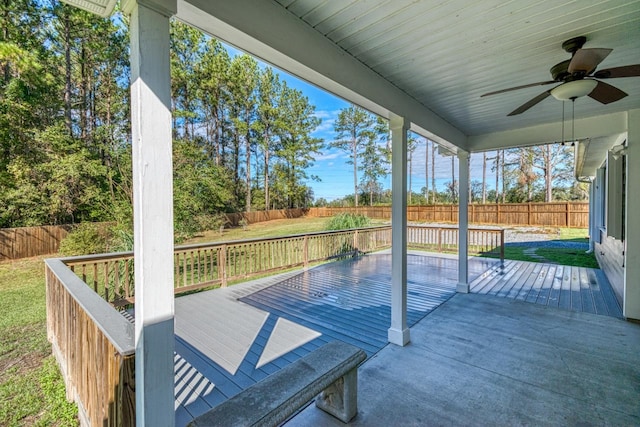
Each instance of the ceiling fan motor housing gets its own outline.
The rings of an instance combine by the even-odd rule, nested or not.
[[[572,54],[574,53],[579,49],[585,44],[587,40],[585,36],[581,36],[573,38],[572,38],[564,42],[563,41],[562,47],[564,50]]]

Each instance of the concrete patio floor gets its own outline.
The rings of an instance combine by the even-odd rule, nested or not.
[[[571,311],[488,295],[457,294],[411,328],[411,343],[404,348],[388,345],[362,365],[359,370],[359,411],[351,426],[499,425],[554,425],[573,426],[608,425],[623,426],[640,425],[640,325],[611,317]],[[286,424],[287,427],[304,426],[338,426],[344,424],[310,405]]]

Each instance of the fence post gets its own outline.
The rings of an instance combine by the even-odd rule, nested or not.
[[[227,273],[226,269],[227,253],[227,246],[225,243],[220,250],[219,265],[219,273],[221,280],[221,287],[225,288],[227,285]]]
[[[442,233],[443,229],[442,228],[438,228],[438,252],[442,252]]]
[[[570,204],[568,201],[566,204],[566,225],[567,227],[571,227],[570,218]]]
[[[531,207],[532,209],[531,203],[529,203],[527,204],[528,208],[528,213],[527,211],[528,216],[527,225],[531,226]]]
[[[305,235],[303,241],[303,255],[304,259],[303,260],[304,268],[307,269],[308,267],[309,262],[308,257],[308,235]]]

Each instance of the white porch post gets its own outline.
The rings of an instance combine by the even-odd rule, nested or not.
[[[133,0],[126,3],[123,9],[130,14],[131,60],[131,100],[134,216],[135,303],[136,387],[136,425],[141,426],[171,426],[175,425],[174,396],[174,304],[173,281],[173,213],[172,178],[172,150],[170,96],[169,17],[176,12],[176,0],[138,2]]]
[[[640,186],[640,109],[628,111],[628,125],[626,167],[626,197],[625,228],[625,255],[623,313],[624,317],[630,319],[640,319],[640,214],[640,200],[636,186]]]
[[[469,176],[469,153],[459,149],[457,154],[459,162],[459,210],[458,221],[459,225],[458,240],[458,277],[457,292],[464,293],[468,293],[470,289],[468,281],[468,230]]]
[[[393,115],[390,120],[390,124],[392,143],[392,255],[391,326],[388,331],[388,339],[390,343],[403,346],[410,342],[410,332],[407,325],[407,213],[407,132],[409,125],[405,118]]]

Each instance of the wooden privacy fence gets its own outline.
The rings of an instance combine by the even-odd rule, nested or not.
[[[538,226],[588,228],[589,218],[589,202],[551,202],[549,203],[494,204],[469,204],[469,223],[523,226]],[[458,222],[458,205],[428,205],[424,206],[407,206],[407,220],[417,222]],[[310,208],[307,215],[314,217],[329,217],[345,212],[362,214],[372,218],[383,219],[391,219],[391,206],[362,206],[357,208],[351,207],[330,207]]]
[[[237,226],[244,219],[249,224],[274,220],[297,218],[305,216],[308,210],[305,208],[297,208],[293,209],[285,209],[261,211],[256,211],[236,213],[229,213],[225,214],[228,225]]]
[[[369,252],[391,247],[391,225],[339,231],[321,232],[277,237],[191,245],[176,247],[174,254],[174,287],[176,294],[212,286],[226,286],[228,282],[312,264],[338,257],[351,256],[360,252]],[[134,303],[134,281],[133,252],[64,258],[63,262],[97,293],[117,307]],[[454,227],[411,226],[407,230],[408,245],[412,248],[440,252],[457,252],[458,228]],[[469,254],[491,253],[503,259],[504,233],[502,229],[472,228],[469,232]]]
[[[61,242],[76,225],[71,224],[66,225],[58,225],[10,228],[0,229],[0,261],[18,259],[57,253]],[[248,224],[280,219],[286,219],[303,217],[308,209],[287,209],[224,214],[226,226],[238,226],[244,219]]]
[[[60,242],[66,236],[73,226],[71,225],[56,225],[54,226],[43,226],[0,229],[0,261],[17,259],[56,253],[58,252]]]
[[[568,202],[505,204],[469,204],[469,223],[484,224],[588,228],[588,203]],[[57,253],[61,241],[75,225],[59,225],[0,229],[0,261]],[[365,206],[356,208],[330,207],[301,209],[288,209],[225,214],[227,225],[238,226],[243,219],[248,223],[254,223],[280,219],[298,218],[307,215],[314,217],[328,217],[345,212],[353,212],[380,219],[391,219],[391,206]],[[456,223],[458,212],[457,205],[431,205],[427,206],[407,206],[407,216],[409,221],[418,222],[445,222]]]

